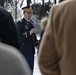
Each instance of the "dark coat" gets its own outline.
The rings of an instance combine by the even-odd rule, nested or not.
[[[19,40],[20,47],[20,51],[24,54],[34,54],[35,52],[34,44],[37,40],[36,37],[37,36],[33,33],[31,36],[29,31],[33,28],[34,28],[32,21],[29,22],[23,18],[22,20],[17,22],[17,28]],[[26,31],[27,33],[27,38],[24,38],[26,37],[22,34]]]
[[[0,41],[9,45],[11,45],[19,49],[18,44],[18,38],[15,24],[13,19],[10,13],[4,9],[5,8],[0,7]]]

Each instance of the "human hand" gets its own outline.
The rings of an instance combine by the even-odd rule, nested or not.
[[[33,33],[35,33],[35,28],[34,28],[30,30],[30,35]]]
[[[23,34],[25,37],[26,39],[27,37],[27,32],[24,32]]]

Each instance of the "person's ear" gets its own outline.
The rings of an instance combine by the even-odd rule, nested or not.
[[[23,16],[25,13],[25,11],[23,11]]]

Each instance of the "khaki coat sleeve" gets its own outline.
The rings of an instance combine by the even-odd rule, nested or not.
[[[58,57],[56,51],[55,43],[54,32],[53,19],[53,12],[54,14],[53,9],[55,7],[52,7],[50,11],[49,20],[46,28],[41,42],[39,50],[38,61],[39,67],[42,74],[43,75],[60,75],[59,65],[58,61]]]

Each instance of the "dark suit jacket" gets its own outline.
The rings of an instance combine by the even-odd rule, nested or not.
[[[33,27],[34,29],[34,27],[31,21],[29,22],[23,18],[22,20],[17,22],[17,28],[19,40],[20,50],[23,54],[34,54],[35,53],[34,44],[37,40],[36,37],[36,35],[34,34],[30,35],[30,31]],[[27,33],[27,38],[24,38],[26,37],[22,34],[26,31]]]

